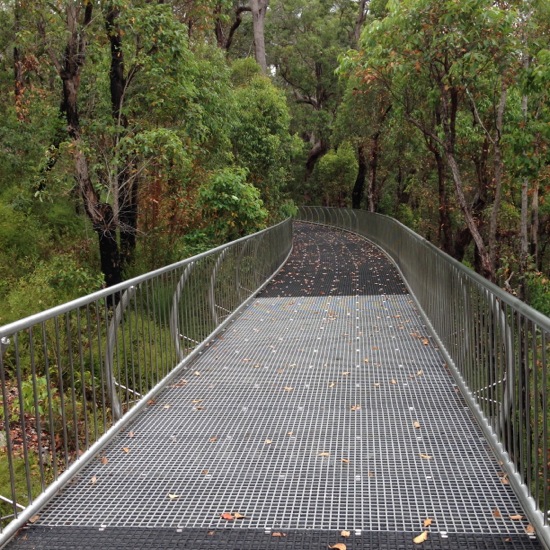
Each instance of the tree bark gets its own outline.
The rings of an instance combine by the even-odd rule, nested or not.
[[[368,166],[363,143],[357,146],[357,151],[358,171],[352,193],[352,209],[360,209],[364,194],[364,190]]]
[[[73,0],[67,4],[67,30],[68,38],[62,63],[54,61],[58,69],[63,85],[63,92],[61,109],[65,116],[67,123],[67,130],[73,144],[76,180],[86,213],[92,223],[94,231],[98,234],[101,263],[101,268],[104,275],[106,285],[110,286],[122,280],[119,255],[116,234],[112,231],[113,215],[111,206],[100,202],[99,196],[92,183],[89,171],[88,163],[81,140],[80,119],[78,109],[78,93],[80,85],[81,70],[85,60],[86,46],[85,32],[92,19],[93,2],[85,2],[82,24],[79,22],[80,8],[77,1]]]
[[[251,0],[250,5],[252,13],[253,21],[254,47],[256,60],[260,66],[262,73],[267,75],[267,66],[265,44],[264,26],[267,9],[270,0]]]
[[[315,167],[315,165],[320,158],[327,153],[328,149],[328,145],[326,141],[322,139],[315,141],[309,153],[306,161],[306,165],[305,180],[307,181],[311,176]]]

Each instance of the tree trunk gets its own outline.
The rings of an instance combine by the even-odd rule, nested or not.
[[[498,107],[495,127],[496,131],[495,139],[493,140],[494,154],[494,185],[495,189],[493,205],[490,221],[488,243],[490,260],[493,266],[496,265],[498,217],[502,196],[502,187],[503,165],[501,146],[500,147],[503,125],[503,118],[507,97],[507,91],[503,82],[501,96]]]
[[[317,162],[328,150],[328,144],[324,140],[320,139],[320,140],[315,141],[309,153],[306,161],[306,165],[305,180],[307,181],[311,176]]]
[[[121,165],[115,167],[115,179],[112,183],[116,188],[113,194],[116,198],[116,209],[113,213],[112,226],[109,231],[113,233],[115,240],[117,228],[120,236],[120,242],[119,261],[121,270],[133,261],[136,243],[138,204],[137,182],[131,177],[131,161],[123,157]],[[119,25],[120,10],[115,4],[108,4],[106,14],[106,29],[111,48],[110,85],[112,114],[116,128],[116,138],[117,144],[128,128],[128,120],[123,111],[125,93],[127,84],[122,43],[122,32]]]
[[[451,221],[449,213],[449,208],[446,188],[445,165],[444,158],[434,146],[433,152],[436,163],[438,178],[439,217],[438,234],[438,239],[442,250],[451,255],[454,255],[453,239]]]
[[[365,147],[361,144],[357,146],[358,171],[352,193],[352,209],[360,209],[364,194],[364,190],[368,166],[364,148]]]
[[[366,18],[368,0],[360,0],[359,5],[357,16],[354,28],[353,41],[356,48],[359,42],[362,28]]]
[[[62,111],[65,115],[67,123],[67,130],[72,141],[74,153],[76,179],[86,213],[92,223],[94,231],[98,234],[101,263],[101,268],[105,278],[106,285],[110,286],[122,280],[118,247],[116,236],[113,231],[113,213],[110,205],[100,203],[99,196],[92,183],[89,172],[88,161],[83,151],[84,147],[81,142],[79,113],[78,108],[78,93],[80,84],[81,70],[84,63],[86,47],[85,31],[92,19],[93,2],[86,2],[84,9],[83,22],[79,24],[79,15],[81,10],[76,1],[72,1],[67,4],[67,23],[68,39],[62,63],[56,63],[63,84]]]
[[[260,66],[263,74],[267,74],[267,66],[265,46],[264,25],[269,0],[251,0],[250,5],[252,13],[255,56],[256,60]]]

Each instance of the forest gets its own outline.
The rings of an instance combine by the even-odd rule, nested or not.
[[[537,0],[308,0],[204,0],[2,0],[0,10],[0,184],[0,325],[259,230],[294,213],[299,204],[359,208],[393,216],[458,260],[550,316],[550,2]]]

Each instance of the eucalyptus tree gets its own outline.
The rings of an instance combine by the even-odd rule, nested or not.
[[[514,63],[513,55],[517,49],[513,31],[515,11],[503,8],[488,0],[475,0],[466,3],[450,1],[417,0],[389,1],[387,17],[368,24],[362,38],[362,49],[357,61],[363,72],[364,86],[384,86],[409,123],[421,132],[445,159],[454,184],[454,194],[469,232],[475,244],[480,270],[490,279],[495,279],[495,249],[492,245],[497,226],[492,222],[488,235],[484,228],[485,220],[479,213],[488,207],[498,213],[503,158],[499,150],[506,99],[506,69]],[[468,136],[487,141],[492,153],[491,177],[478,182],[477,188],[465,181],[464,172],[474,172],[468,149]],[[480,210],[476,212],[473,206],[480,200]]]

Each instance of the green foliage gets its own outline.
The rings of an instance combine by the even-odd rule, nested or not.
[[[334,206],[350,206],[350,198],[355,178],[356,178],[358,165],[354,150],[349,142],[345,142],[336,150],[331,150],[319,160],[314,173],[314,180],[318,190],[315,191],[316,196],[321,198],[323,204]]]
[[[550,318],[550,278],[549,276],[537,271],[531,271],[526,274],[527,297],[528,304]]]
[[[258,189],[246,181],[247,177],[247,170],[240,168],[226,168],[212,174],[208,181],[199,191],[198,204],[202,209],[204,219],[207,225],[205,232],[209,235],[211,241],[221,243],[236,239],[264,228],[268,213],[264,207]]]

